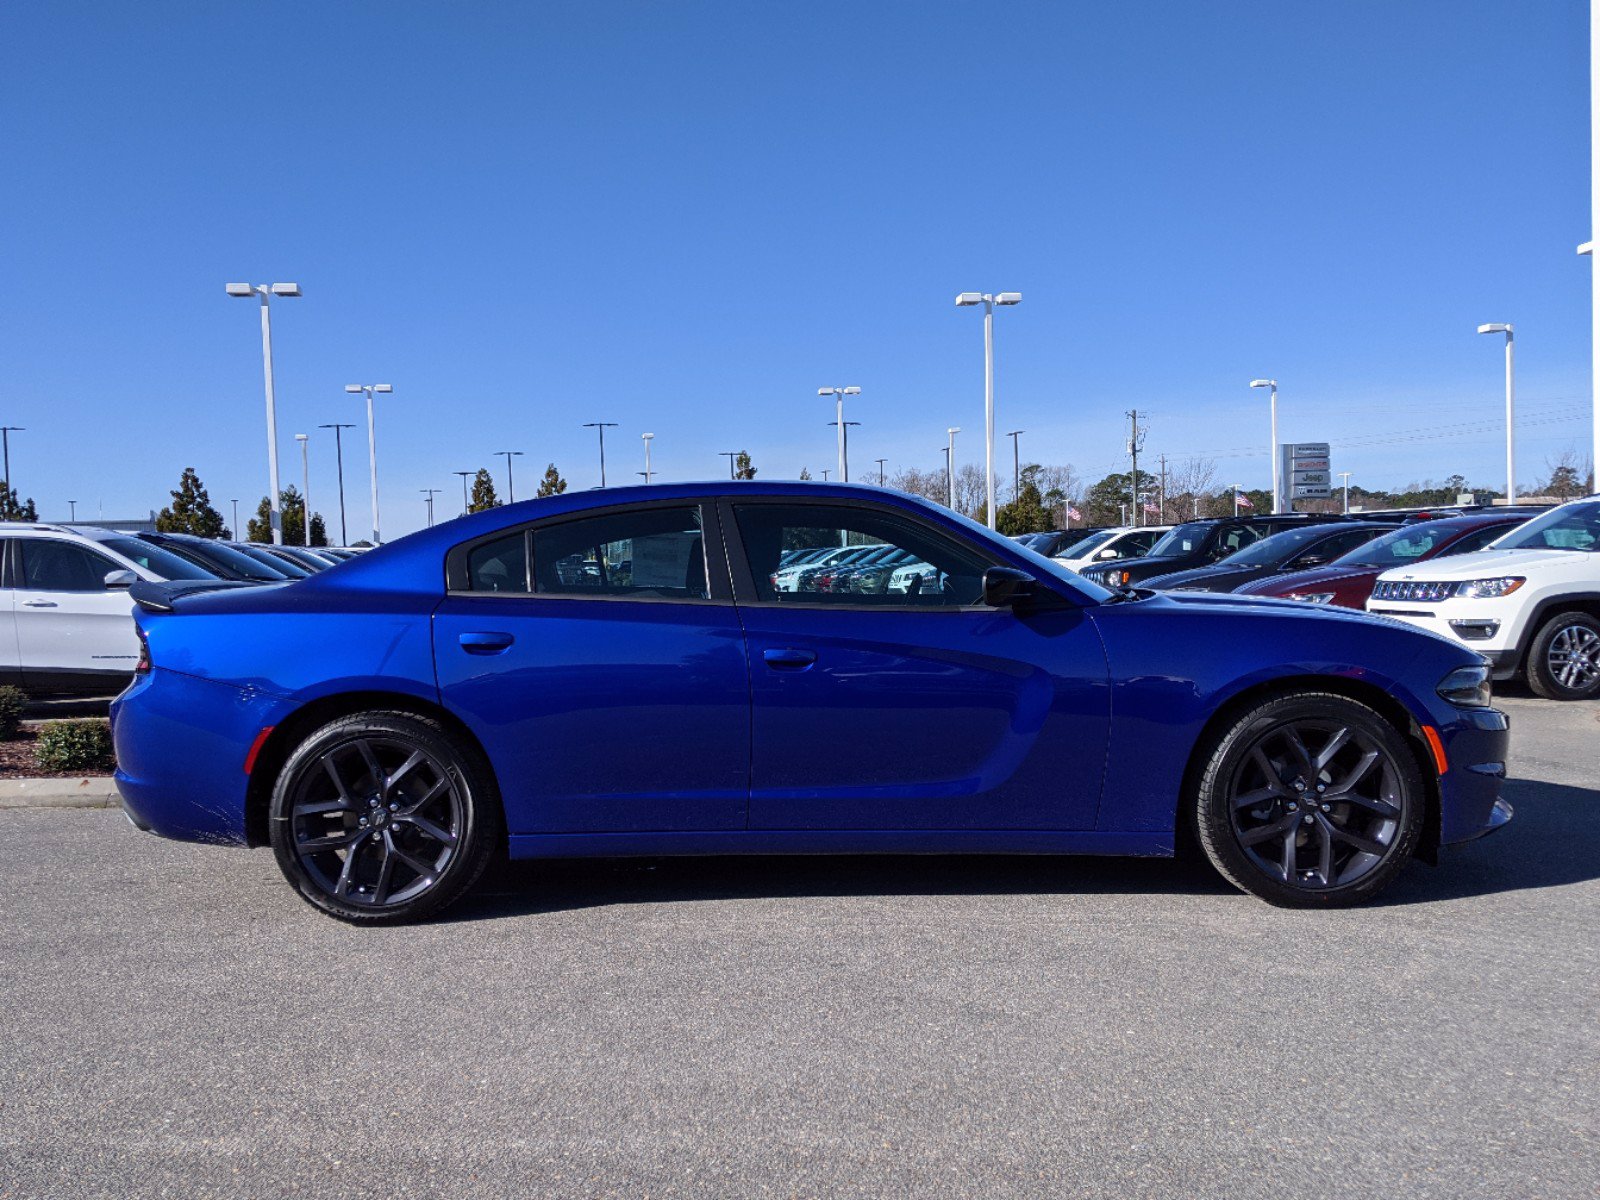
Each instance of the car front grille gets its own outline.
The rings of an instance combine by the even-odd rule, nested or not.
[[[1454,591],[1457,585],[1452,581],[1380,581],[1374,589],[1372,599],[1379,600],[1424,602],[1437,602],[1448,598]]]

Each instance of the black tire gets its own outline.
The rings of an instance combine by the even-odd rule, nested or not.
[[[281,870],[303,899],[326,914],[353,923],[368,925],[414,922],[439,913],[473,886],[503,842],[503,808],[491,771],[480,753],[432,719],[405,712],[373,711],[339,718],[315,730],[294,749],[275,781],[269,808],[270,841]]]
[[[1592,699],[1600,695],[1600,621],[1585,612],[1563,612],[1551,617],[1541,626],[1530,647],[1525,672],[1529,687],[1541,698],[1562,701]]]
[[[1377,711],[1347,697],[1329,693],[1304,693],[1267,700],[1237,717],[1200,748],[1202,769],[1192,811],[1200,843],[1214,868],[1237,887],[1276,905],[1287,907],[1345,907],[1371,900],[1407,866],[1425,825],[1426,795],[1420,770],[1408,739]]]

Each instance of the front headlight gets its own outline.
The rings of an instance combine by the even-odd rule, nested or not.
[[[1452,671],[1441,680],[1436,689],[1439,695],[1453,704],[1464,707],[1489,707],[1492,697],[1489,668],[1486,664],[1459,667]]]
[[[1468,581],[1459,584],[1456,590],[1456,596],[1470,598],[1499,598],[1515,592],[1525,581],[1525,577],[1501,577]]]
[[[1315,604],[1328,604],[1334,599],[1334,592],[1313,592],[1311,593],[1288,593],[1286,598],[1297,601]]]

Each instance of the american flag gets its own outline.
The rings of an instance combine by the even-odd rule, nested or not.
[[[1068,520],[1082,520],[1082,515],[1079,510],[1069,504],[1066,508],[1066,516]]]
[[[1158,507],[1155,503],[1146,502],[1143,506],[1143,511],[1148,514],[1154,514],[1160,512]]]
[[[1236,491],[1236,498],[1239,507],[1248,509],[1253,507],[1253,503],[1249,497],[1242,491]]]

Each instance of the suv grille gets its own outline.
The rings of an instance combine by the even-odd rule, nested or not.
[[[1373,592],[1373,599],[1397,601],[1437,602],[1445,599],[1453,594],[1458,584],[1452,581],[1379,581]]]

